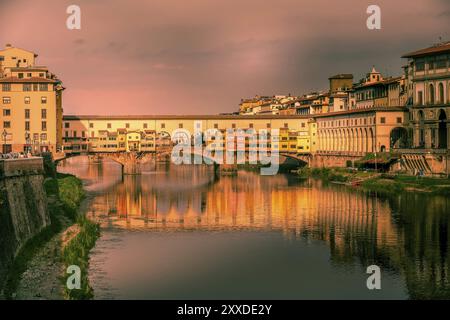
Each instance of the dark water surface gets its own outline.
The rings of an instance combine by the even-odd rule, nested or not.
[[[59,171],[72,173],[83,179],[92,199],[87,214],[101,220],[102,234],[91,254],[89,276],[96,298],[180,299],[314,299],[383,299],[450,298],[449,239],[450,199],[422,194],[406,194],[383,197],[342,186],[325,184],[318,181],[302,180],[293,175],[261,176],[257,173],[240,171],[238,176],[215,177],[210,167],[202,166],[179,166],[162,164],[147,169],[143,175],[121,177],[120,166],[111,162],[90,163],[85,156],[66,160],[59,167]],[[381,290],[368,290],[366,268],[373,264],[379,265],[382,273]]]

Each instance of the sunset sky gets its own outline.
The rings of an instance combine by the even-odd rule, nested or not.
[[[169,0],[147,1],[129,0],[51,0],[39,1],[17,0],[0,0],[0,45],[2,49],[6,43],[36,52],[39,56],[38,64],[47,66],[60,77],[66,88],[64,99],[65,114],[208,114],[236,111],[241,98],[256,95],[291,94],[298,95],[314,90],[327,89],[329,76],[338,73],[353,73],[358,80],[374,66],[385,75],[400,75],[403,61],[400,57],[404,53],[432,45],[441,39],[450,41],[450,0],[379,0],[375,1],[355,0],[328,1],[322,0]],[[366,26],[366,7],[371,4],[380,5],[382,12],[382,31],[369,31]],[[82,12],[82,30],[68,30],[65,24],[67,17],[66,8],[72,4],[80,5]]]

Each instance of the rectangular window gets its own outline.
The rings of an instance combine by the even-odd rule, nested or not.
[[[144,123],[143,126],[144,129],[147,129],[148,128],[148,124],[146,123]]]
[[[41,131],[46,131],[47,129],[47,122],[46,121],[42,121],[41,124]]]
[[[11,114],[11,110],[9,109],[3,109],[3,116],[10,116]]]
[[[386,121],[385,117],[381,117],[380,119],[380,123],[383,124],[387,123],[386,122]]]
[[[27,73],[27,77],[31,78],[32,77],[32,73]]]
[[[42,119],[46,119],[47,117],[47,110],[45,109],[41,109],[41,117]]]
[[[42,133],[40,137],[41,139],[41,141],[46,141],[47,139],[47,134],[46,133]]]
[[[32,91],[32,84],[23,84],[23,91],[27,92]]]
[[[161,128],[164,129],[165,127],[165,123],[161,123]]]
[[[3,126],[6,130],[6,128],[10,128],[11,126],[11,122],[9,121],[5,121],[3,122]]]
[[[301,123],[301,127],[304,128],[305,128],[305,123]]]
[[[183,128],[183,124],[181,123],[179,123],[179,128],[182,129]]]
[[[24,75],[23,73],[18,73],[18,77],[19,79],[23,79]]]
[[[89,123],[89,127],[92,128],[94,128],[94,124],[93,123]]]
[[[111,129],[111,123],[107,123],[107,128],[110,129]]]
[[[39,73],[39,77],[44,78],[45,76],[45,74],[43,73]]]
[[[130,128],[130,124],[128,123],[126,123],[126,127],[127,129]]]
[[[218,129],[218,124],[216,122],[214,125],[215,130],[216,129]]]
[[[69,132],[67,131],[65,131],[65,137],[68,138],[69,136]]]
[[[76,138],[77,136],[77,132],[75,129],[73,132],[73,137]]]
[[[30,109],[25,109],[25,119],[30,119]]]
[[[2,85],[2,91],[6,92],[11,91],[11,84],[9,83],[5,83],[3,84]]]
[[[30,122],[29,121],[25,121],[25,129],[26,131],[30,131]]]
[[[425,63],[422,61],[418,61],[420,62],[416,62],[416,72],[423,71],[425,70]]]
[[[436,62],[436,68],[439,69],[446,68],[447,66],[446,60],[439,60],[437,61]]]
[[[11,98],[9,97],[3,97],[3,104],[10,104],[11,102]]]
[[[33,135],[33,139],[34,141],[38,141],[39,139],[39,134],[38,133],[34,133]]]
[[[48,84],[41,84],[43,83],[39,84],[39,91],[48,91]]]
[[[253,128],[254,127],[253,123],[249,123],[249,128]]]
[[[402,123],[402,118],[401,117],[397,117],[397,123],[400,124]]]
[[[284,128],[288,128],[288,123],[284,123]]]
[[[47,102],[47,97],[41,97],[41,102],[42,104],[46,104]]]
[[[24,103],[26,104],[30,104],[31,100],[29,96],[28,96],[24,98]]]
[[[236,124],[234,122],[232,125],[233,130],[235,127],[236,129]]]
[[[269,123],[267,123],[266,126],[266,128],[271,128],[271,124]]]
[[[33,91],[38,91],[38,84],[33,84]]]
[[[64,125],[65,128],[70,128],[70,123],[69,122],[65,122]]]

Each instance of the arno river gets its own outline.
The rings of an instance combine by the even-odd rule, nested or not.
[[[181,299],[308,299],[312,298],[367,299],[450,298],[449,238],[450,226],[450,199],[413,193],[383,197],[342,186],[301,179],[294,175],[261,176],[256,172],[239,171],[238,176],[215,177],[211,168],[204,166],[180,166],[160,164],[149,168],[140,176],[121,176],[119,165],[112,162],[90,163],[85,156],[66,160],[59,167],[58,171],[73,173],[83,180],[88,191],[87,214],[100,220],[102,234],[91,254],[89,277],[96,298]],[[366,268],[374,263],[381,268],[381,290],[368,290]]]

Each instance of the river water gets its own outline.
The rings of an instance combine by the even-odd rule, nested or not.
[[[261,176],[258,172],[239,171],[237,176],[216,177],[209,166],[179,166],[164,164],[149,166],[141,176],[122,176],[119,165],[108,161],[92,163],[85,156],[65,160],[59,166],[58,171],[75,174],[83,180],[90,199],[87,214],[101,222],[101,236],[91,254],[89,277],[96,299],[353,299],[403,299],[450,298],[449,241],[450,198],[410,193],[385,197],[338,185],[329,184],[314,180],[303,180],[294,175]],[[381,268],[381,290],[367,289],[367,267],[375,264]]]

